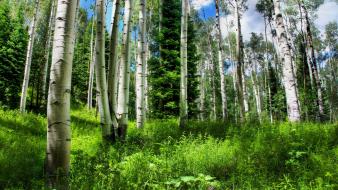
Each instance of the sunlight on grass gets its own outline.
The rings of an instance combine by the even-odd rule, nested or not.
[[[336,189],[337,185],[338,172],[337,165],[338,150],[337,146],[338,132],[338,124],[323,124],[303,123],[293,124],[287,123],[256,125],[249,124],[242,127],[215,122],[203,122],[191,121],[184,130],[179,128],[177,120],[173,119],[164,121],[156,120],[148,122],[143,129],[137,129],[134,122],[129,123],[127,142],[123,144],[119,143],[106,147],[101,146],[101,132],[99,124],[99,117],[95,117],[95,111],[89,111],[83,108],[71,110],[72,125],[71,185],[72,189],[111,189],[115,187],[122,189],[205,189],[212,187],[220,189]],[[12,189],[22,188],[39,189],[43,186],[43,169],[45,152],[46,118],[29,113],[23,115],[16,111],[8,111],[0,110],[0,187]]]

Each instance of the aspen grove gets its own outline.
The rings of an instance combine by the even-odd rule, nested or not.
[[[338,0],[28,0],[22,1],[0,0],[0,189],[249,189],[338,189],[338,184],[338,15]]]

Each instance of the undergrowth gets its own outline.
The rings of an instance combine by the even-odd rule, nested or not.
[[[72,189],[338,189],[338,166],[338,128],[337,124],[300,123],[296,124],[284,123],[255,125],[248,123],[244,125],[228,124],[216,122],[203,122],[191,121],[185,129],[179,129],[177,120],[155,121],[149,121],[143,130],[136,129],[134,123],[130,123],[127,141],[123,144],[117,143],[108,147],[102,147],[101,142],[99,120],[94,111],[87,111],[83,109],[74,109],[72,113],[72,142],[70,184]],[[43,174],[46,140],[46,121],[45,117],[32,114],[21,114],[16,111],[8,111],[0,110],[0,189],[44,189],[44,178]]]

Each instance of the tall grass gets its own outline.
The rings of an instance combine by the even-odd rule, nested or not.
[[[261,125],[248,123],[242,126],[216,122],[203,122],[191,121],[185,129],[180,129],[176,120],[156,121],[149,121],[143,130],[136,129],[134,123],[130,123],[127,142],[123,144],[118,143],[109,147],[101,146],[101,136],[99,121],[94,112],[83,109],[74,109],[72,113],[71,189],[206,189],[210,188],[221,189],[336,189],[338,176],[338,124],[326,124],[304,123],[292,124],[288,123],[266,124]],[[0,110],[0,189],[6,188],[11,189],[43,189],[43,168],[45,149],[45,131],[46,121],[44,117],[31,114],[22,115],[15,111],[6,111]]]

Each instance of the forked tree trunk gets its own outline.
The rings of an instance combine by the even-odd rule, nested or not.
[[[128,124],[128,115],[129,93],[130,70],[130,45],[131,23],[131,17],[133,13],[133,0],[125,0],[124,26],[123,31],[122,48],[121,53],[120,74],[119,83],[117,112],[118,124],[118,135],[122,141],[126,136]]]
[[[220,15],[219,4],[219,0],[216,0],[216,4],[215,2],[216,8],[216,17],[217,21],[216,23],[218,31],[218,61],[220,80],[221,95],[222,103],[222,117],[224,121],[226,121],[228,116],[227,103],[227,99],[225,85],[224,67],[223,60],[224,62],[223,55],[223,48],[222,43],[223,39],[221,30],[220,21]]]
[[[285,90],[287,104],[288,112],[288,119],[292,122],[300,121],[301,118],[300,113],[300,109],[299,102],[297,94],[297,86],[294,74],[292,60],[292,56],[290,48],[286,34],[286,30],[283,22],[283,18],[280,6],[280,0],[274,0],[275,20],[276,24],[276,28],[278,39],[278,43],[281,55],[281,60],[283,64],[283,83]]]
[[[57,189],[68,189],[68,180],[70,161],[71,138],[70,119],[70,107],[71,85],[72,66],[75,40],[75,19],[79,0],[58,0],[57,10],[55,24],[55,30],[53,44],[52,58],[47,109],[48,126],[47,131],[46,171],[47,184],[50,188]]]
[[[188,119],[188,113],[187,92],[187,81],[188,77],[187,68],[187,46],[188,18],[188,0],[182,0],[182,5],[181,26],[181,46],[180,50],[181,58],[181,62],[180,69],[181,67],[180,78],[180,127],[183,128],[185,127]]]
[[[111,141],[115,141],[115,136],[114,131],[112,128],[113,121],[111,117],[109,106],[106,75],[105,58],[105,0],[96,0],[96,10],[97,14],[96,15],[97,22],[96,35],[96,43],[95,41],[96,46],[95,50],[96,54],[95,59],[96,57],[95,71],[96,69],[96,81],[97,93],[99,105],[100,117],[102,129],[102,136],[104,140]]]
[[[139,22],[138,48],[136,71],[136,124],[137,128],[143,128],[144,124],[145,108],[144,100],[145,84],[145,77],[146,55],[146,16],[146,0],[140,0]]]
[[[32,57],[35,34],[35,31],[39,6],[39,0],[35,0],[35,2],[34,13],[31,27],[29,35],[29,39],[27,49],[25,67],[24,78],[22,88],[20,104],[20,110],[21,112],[25,112],[26,108],[26,102],[28,86],[29,85],[30,73]]]
[[[118,75],[119,65],[117,61],[118,57],[117,53],[118,45],[118,27],[120,15],[119,13],[120,11],[120,0],[115,0],[115,5],[111,20],[111,26],[110,47],[109,61],[108,82],[108,90],[110,106],[111,116],[112,118],[116,118],[117,101],[118,79],[119,79]],[[119,126],[113,126],[116,128]]]

